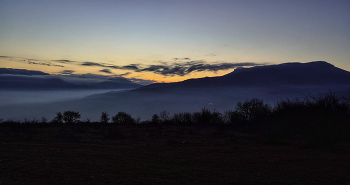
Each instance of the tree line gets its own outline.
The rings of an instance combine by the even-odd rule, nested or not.
[[[296,136],[304,136],[309,138],[316,143],[324,145],[333,145],[342,140],[350,141],[350,98],[345,96],[339,96],[332,92],[317,97],[307,96],[303,98],[289,99],[278,102],[273,106],[270,105],[261,100],[255,98],[242,102],[237,103],[234,110],[228,110],[223,113],[205,108],[199,111],[191,113],[187,112],[176,113],[171,116],[168,111],[164,110],[157,114],[154,114],[150,120],[140,121],[140,118],[133,118],[130,114],[123,112],[119,112],[112,117],[106,112],[102,112],[99,121],[94,123],[99,124],[132,125],[145,124],[162,126],[171,125],[215,126],[223,126],[234,129],[247,131],[265,135],[271,138],[292,138]],[[53,120],[49,122],[44,118],[40,121],[36,120],[30,121],[25,119],[24,123],[48,123],[67,124],[90,123],[90,120],[80,121],[81,116],[79,112],[71,111],[66,111],[62,113],[58,112]],[[3,123],[14,123],[10,120],[6,121],[0,120]]]

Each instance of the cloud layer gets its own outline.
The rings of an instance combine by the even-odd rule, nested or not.
[[[256,63],[208,63],[204,61],[190,61],[186,62],[174,62],[170,63],[166,62],[162,62],[156,65],[150,65],[132,64],[123,66],[119,66],[110,64],[91,62],[82,62],[77,65],[88,66],[102,67],[106,69],[100,70],[100,72],[111,73],[111,72],[108,68],[112,69],[129,70],[136,72],[151,72],[165,76],[173,76],[177,75],[180,76],[184,76],[189,74],[193,72],[198,72],[207,71],[216,72],[220,70],[226,70],[235,68],[240,67],[247,67],[261,65]],[[189,58],[183,58],[183,60],[189,60]]]
[[[115,74],[110,70],[115,69],[132,71],[138,73],[145,72],[149,72],[166,76],[185,76],[191,73],[196,72],[201,72],[205,71],[216,72],[221,70],[225,70],[232,69],[239,67],[250,67],[259,65],[263,64],[253,63],[235,63],[221,62],[211,63],[201,60],[192,60],[188,57],[184,58],[174,58],[171,60],[172,62],[158,61],[157,64],[151,65],[145,65],[137,63],[122,66],[111,64],[105,63],[101,63],[90,61],[77,61],[64,59],[56,60],[45,60],[47,61],[40,60],[23,58],[19,57],[5,56],[0,56],[2,58],[16,60],[20,62],[26,62],[27,64],[51,66],[62,67],[66,64],[88,67],[97,67],[104,68],[97,71],[110,75]],[[62,74],[71,74],[76,71],[68,70],[64,70],[59,73]],[[131,72],[127,72],[119,76],[125,76],[131,74]]]

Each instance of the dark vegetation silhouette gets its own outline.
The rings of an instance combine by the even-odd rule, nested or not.
[[[171,117],[168,111],[164,110],[158,114],[154,114],[151,120],[140,121],[140,119],[134,119],[130,114],[123,112],[119,112],[110,118],[108,112],[102,112],[99,122],[92,122],[88,119],[80,121],[81,116],[79,112],[72,111],[58,112],[53,120],[49,122],[45,117],[40,120],[33,119],[32,121],[25,119],[23,122],[11,120],[1,120],[1,128],[9,127],[13,130],[3,129],[2,136],[31,138],[36,133],[31,131],[31,127],[39,126],[48,127],[58,125],[69,125],[61,128],[62,133],[70,129],[75,133],[85,133],[88,126],[98,129],[104,128],[103,131],[105,138],[113,139],[118,138],[125,138],[115,126],[143,126],[147,125],[168,126],[177,126],[214,127],[257,135],[272,143],[285,139],[293,141],[304,140],[308,147],[327,148],[331,148],[340,142],[349,142],[350,138],[349,134],[350,130],[350,98],[347,96],[340,96],[331,92],[330,93],[318,96],[307,96],[303,98],[291,99],[276,102],[273,107],[263,101],[254,98],[237,104],[234,110],[229,110],[223,113],[205,108],[199,111],[191,113],[187,112],[175,113]],[[73,137],[69,139],[78,140]]]
[[[102,112],[100,119],[100,122],[103,123],[108,123],[110,119],[109,116],[110,115],[106,112]]]
[[[117,112],[119,113],[112,117],[112,119],[113,123],[123,125],[132,125],[136,123],[134,119],[133,119],[131,115],[124,112]]]

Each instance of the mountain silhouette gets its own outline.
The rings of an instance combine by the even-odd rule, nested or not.
[[[142,86],[142,85],[137,84],[130,81],[126,79],[120,80],[119,80],[110,79],[105,81],[93,84],[90,84],[91,88],[100,89],[132,89],[137,88]]]
[[[49,90],[70,89],[78,89],[87,88],[87,86],[83,85],[77,85],[69,83],[61,79],[57,78],[49,78],[33,77],[29,77],[24,75],[20,75],[14,76],[8,75],[6,76],[1,76],[0,83],[0,89],[17,90]]]
[[[315,85],[319,86],[328,85],[350,85],[350,72],[338,68],[331,64],[324,61],[314,61],[316,62],[302,63],[285,63],[277,65],[271,65],[259,66],[248,68],[238,68],[226,75],[218,77],[209,77],[197,79],[191,79],[180,82],[164,84],[164,83],[153,84],[139,88],[138,90],[171,90],[171,88],[179,89],[180,88],[200,88],[207,87],[205,88],[226,87],[261,87],[288,85]]]
[[[0,89],[13,90],[69,90],[84,89],[88,90],[105,89],[132,89],[137,88],[143,86],[123,78],[114,78],[106,80],[102,82],[90,82],[87,84],[76,84],[65,81],[60,78],[40,71],[36,71],[20,69],[4,68],[0,68]]]
[[[50,75],[50,74],[39,71],[31,70],[21,69],[5,68],[0,68],[0,74],[4,74],[21,75]]]

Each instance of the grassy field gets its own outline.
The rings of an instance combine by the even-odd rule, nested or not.
[[[152,125],[116,126],[110,124],[103,126],[81,126],[77,125],[33,126],[1,127],[0,142],[0,184],[159,184],[350,184],[350,148],[348,143],[341,143],[331,150],[312,149],[303,147],[302,141],[280,141],[272,143],[262,137],[237,132],[228,128],[189,126],[156,126]]]

